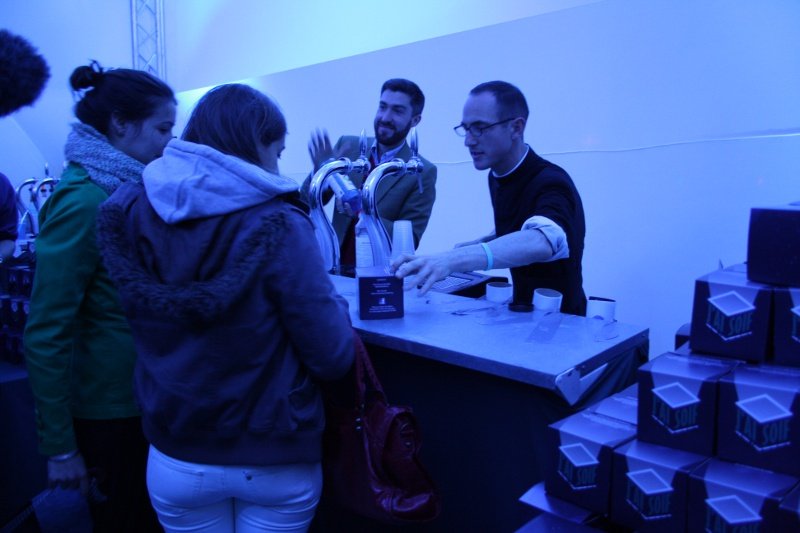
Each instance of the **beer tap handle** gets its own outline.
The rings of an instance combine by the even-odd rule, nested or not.
[[[418,136],[415,127],[411,129],[408,138],[408,143],[412,153],[412,155],[407,164],[406,170],[415,172],[416,176],[419,194],[423,194],[422,169],[423,165],[418,155]]]
[[[408,140],[409,144],[412,154],[412,158],[418,158],[418,138],[415,126],[410,132]]]
[[[365,178],[370,173],[371,167],[367,154],[367,138],[364,130],[362,128],[359,141],[359,150],[360,154],[357,159],[351,162],[345,158],[340,159],[347,161],[349,165],[347,172],[362,176]]]
[[[360,153],[360,159],[367,159],[367,139],[364,128],[361,130],[359,143]]]

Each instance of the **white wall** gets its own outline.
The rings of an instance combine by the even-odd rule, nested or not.
[[[675,330],[690,319],[694,278],[718,267],[744,261],[750,206],[781,203],[800,198],[797,183],[800,166],[800,50],[800,3],[791,1],[751,2],[640,2],[619,0],[595,3],[256,78],[249,82],[277,98],[288,117],[290,133],[281,170],[301,181],[308,171],[306,140],[314,126],[327,126],[333,136],[370,129],[381,81],[399,75],[416,80],[427,94],[427,106],[419,129],[422,154],[439,166],[438,200],[419,252],[434,252],[487,232],[493,226],[484,173],[475,172],[461,139],[452,134],[469,88],[488,79],[505,79],[522,87],[533,109],[526,136],[534,149],[570,171],[583,197],[588,225],[584,266],[586,294],[617,298],[619,320],[650,326],[653,356],[671,348]]]
[[[367,0],[271,0],[166,0],[164,6],[168,80],[179,91],[269,74],[463,31],[598,1],[594,0],[498,0],[405,0],[398,2]]]
[[[295,68],[334,59],[546,12],[594,2],[599,0],[496,0],[489,4],[482,0],[405,0],[399,11],[396,3],[361,0],[334,2],[327,0],[163,0],[167,80],[177,92]],[[74,68],[96,58],[105,67],[130,67],[132,63],[131,0],[0,0],[0,26],[28,39],[49,62],[52,77],[36,104],[0,120],[0,168],[15,184],[31,177],[42,177],[45,162],[56,175],[63,164],[63,145],[72,120],[72,96],[68,86],[68,77]]]
[[[651,355],[670,349],[674,331],[690,318],[694,278],[724,264],[744,261],[750,206],[781,203],[800,198],[796,183],[800,168],[800,4],[795,0],[677,0],[572,2],[559,11],[551,3],[495,2],[475,20],[461,2],[433,2],[414,19],[404,14],[361,17],[365,2],[339,3],[341,18],[332,20],[330,11],[301,9],[310,5],[301,0],[299,12],[276,10],[270,23],[257,2],[211,4],[201,23],[189,0],[167,1],[167,62],[170,81],[179,91],[244,78],[275,97],[286,113],[290,132],[281,170],[299,180],[308,172],[307,138],[314,126],[326,126],[334,136],[371,128],[380,85],[388,77],[402,76],[416,80],[427,94],[427,106],[419,129],[422,154],[439,166],[438,198],[420,253],[434,252],[491,229],[491,214],[484,174],[474,170],[461,140],[452,133],[468,90],[478,82],[502,78],[521,86],[533,108],[525,138],[537,151],[570,171],[583,197],[588,225],[584,266],[586,293],[617,298],[619,319],[651,328]],[[64,8],[58,43],[28,36],[48,55],[78,23]],[[366,25],[360,33],[341,21],[357,20]],[[539,11],[520,12],[511,7],[526,4]],[[99,35],[95,41],[113,43],[116,36]],[[457,28],[444,24],[463,17],[466,22]],[[65,75],[84,59],[64,66]],[[127,50],[118,57],[129,62],[128,41]],[[0,9],[0,27],[7,12]],[[265,29],[256,40],[258,24]],[[420,26],[418,35],[406,30]]]
[[[132,62],[130,4],[127,0],[0,0],[0,27],[22,36],[30,41],[49,64],[51,76],[42,95],[32,107],[26,107],[8,117],[0,119],[0,168],[15,184],[31,177],[43,178],[43,165],[49,162],[51,173],[58,175],[63,164],[63,146],[69,129],[68,124],[75,120],[72,111],[73,101],[68,82],[69,77],[74,68],[95,59],[107,67],[130,67]]]

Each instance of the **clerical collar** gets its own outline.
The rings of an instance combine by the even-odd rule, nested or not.
[[[491,176],[495,178],[503,178],[508,176],[515,172],[523,162],[526,158],[531,149],[529,145],[526,144],[527,149],[522,157],[516,165],[509,171],[501,175],[499,175],[493,171],[491,171]]]

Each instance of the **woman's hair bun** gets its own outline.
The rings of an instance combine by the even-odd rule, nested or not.
[[[89,65],[81,66],[75,69],[70,77],[70,84],[73,90],[78,91],[84,89],[93,88],[99,86],[103,79],[104,71],[97,61],[93,60]]]

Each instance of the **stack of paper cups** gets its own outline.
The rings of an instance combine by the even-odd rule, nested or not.
[[[559,312],[561,307],[562,299],[562,294],[556,290],[545,288],[538,288],[534,290],[533,301],[534,310],[538,311],[553,312]]]
[[[407,220],[396,220],[393,225],[392,254],[392,259],[396,258],[404,254],[413,255],[415,250],[414,245],[413,230],[411,221]]]
[[[613,321],[615,318],[615,313],[616,301],[612,299],[592,296],[590,296],[587,303],[587,311],[586,316],[589,318],[599,318],[605,321]]]
[[[497,303],[505,303],[511,300],[513,293],[513,288],[512,284],[505,282],[489,282],[486,286],[486,300]]]
[[[413,228],[410,220],[398,220],[393,223],[391,261],[402,255],[414,255],[415,251],[414,244]],[[404,288],[409,290],[415,281],[411,277],[404,280]]]

